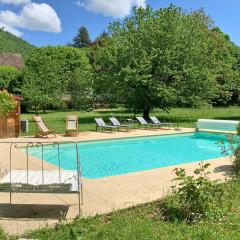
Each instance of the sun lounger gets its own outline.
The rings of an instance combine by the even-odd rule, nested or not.
[[[55,132],[47,126],[47,125],[43,119],[39,116],[33,116],[33,120],[35,121],[36,125],[35,137],[42,137],[46,136],[47,138],[47,136],[52,134],[55,138],[56,137]]]
[[[173,126],[174,129],[178,129],[178,125],[176,123],[172,123],[164,122],[164,123],[160,121],[157,117],[153,116],[149,118],[151,119],[151,121],[155,124],[160,126],[161,127],[167,127],[169,130],[171,125],[172,126]]]
[[[147,127],[151,127],[152,128],[158,126],[156,124],[152,124],[147,122],[143,117],[136,117],[136,118],[139,123],[139,127],[142,126],[144,126],[145,129],[147,129]]]
[[[76,137],[78,134],[78,116],[76,115],[69,115],[67,116],[66,117],[66,135],[73,135],[73,133]]]
[[[104,130],[110,130],[112,132],[113,129],[117,129],[119,132],[119,128],[120,127],[116,126],[107,125],[102,118],[94,118],[94,119],[96,123],[96,131],[98,131],[98,128],[101,128],[103,133]]]
[[[112,125],[117,127],[126,129],[126,131],[129,131],[129,129],[134,129],[134,126],[126,124],[121,124],[118,120],[118,119],[114,117],[110,117],[109,119],[112,124]]]

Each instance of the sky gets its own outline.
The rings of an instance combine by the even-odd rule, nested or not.
[[[80,26],[85,26],[89,31],[92,41],[105,30],[110,22],[123,19],[130,15],[133,7],[145,7],[149,5],[154,9],[167,7],[171,4],[179,6],[188,11],[204,8],[206,14],[211,16],[217,26],[224,32],[228,34],[233,42],[240,46],[240,0],[0,0],[0,27],[20,37],[36,46],[57,45],[64,45],[71,42],[77,31]]]

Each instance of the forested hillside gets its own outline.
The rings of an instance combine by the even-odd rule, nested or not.
[[[7,32],[0,28],[0,53],[16,53],[20,54],[25,58],[35,47],[27,42],[19,38],[8,32]]]

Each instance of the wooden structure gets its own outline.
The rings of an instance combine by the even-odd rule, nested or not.
[[[0,117],[0,138],[5,138],[18,137],[20,132],[20,103],[22,99],[21,97],[16,95],[12,95],[12,97],[16,102],[17,103],[15,109],[10,112],[6,117]]]
[[[78,135],[79,130],[78,123],[78,116],[76,115],[67,115],[66,118],[66,131],[65,131],[67,136],[73,136],[77,137]]]
[[[52,135],[55,137],[56,137],[55,132],[51,129],[50,129],[44,120],[39,116],[33,116],[33,120],[35,121],[36,125],[35,137],[46,137],[51,134]]]

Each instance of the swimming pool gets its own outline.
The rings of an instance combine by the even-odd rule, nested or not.
[[[145,137],[121,139],[98,141],[79,142],[78,147],[80,155],[80,159],[83,172],[83,177],[93,179],[116,175],[147,170],[169,166],[171,166],[216,158],[221,157],[221,149],[217,143],[220,139],[224,139],[226,135],[220,134],[207,133],[201,132],[186,134],[179,134],[160,136]],[[75,157],[75,147],[71,144],[64,144],[60,146],[61,168],[68,170],[72,170],[77,169]],[[58,166],[57,153],[57,149],[49,146],[44,146],[44,160]],[[30,149],[30,154],[40,159],[41,155],[40,149],[36,148]]]

